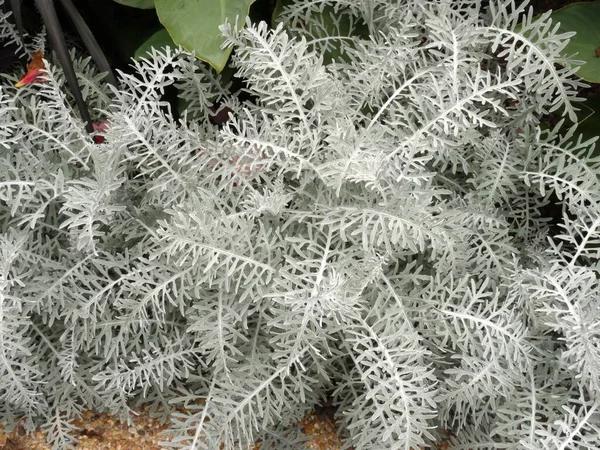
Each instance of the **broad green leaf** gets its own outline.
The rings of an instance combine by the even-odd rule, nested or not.
[[[577,33],[570,41],[564,51],[565,56],[577,53],[576,59],[587,62],[577,71],[577,76],[587,81],[598,83],[600,82],[600,57],[596,55],[600,50],[600,0],[595,2],[579,3],[574,3],[558,10],[552,13],[551,17],[554,23],[560,22],[560,30],[565,32],[574,31]]]
[[[195,52],[196,57],[209,63],[217,72],[221,72],[227,62],[231,49],[222,50],[221,45],[225,42],[218,27],[227,20],[233,24],[237,21],[238,29],[242,28],[248,15],[250,6],[255,0],[155,0],[156,8],[159,19],[168,31],[174,42],[191,52]]]
[[[166,29],[162,28],[145,41],[135,52],[134,57],[136,59],[143,57],[147,57],[149,52],[152,47],[159,49],[159,48],[163,48],[168,46],[173,47],[178,47],[174,43]]]
[[[154,2],[154,0],[113,0],[116,2],[123,5],[142,9],[152,9],[155,7]]]

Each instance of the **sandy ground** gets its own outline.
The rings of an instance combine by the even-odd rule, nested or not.
[[[129,426],[106,414],[96,414],[87,410],[81,419],[73,421],[79,429],[77,435],[78,441],[77,450],[161,450],[160,442],[165,440],[165,436],[161,433],[167,428],[158,421],[143,414],[135,418],[133,426]],[[343,447],[341,440],[337,434],[333,422],[328,418],[322,415],[313,414],[306,417],[301,423],[303,431],[310,439],[307,446],[314,450],[339,450]],[[27,435],[22,427],[18,427],[9,434],[5,433],[0,429],[0,450],[51,450],[51,446],[47,444],[44,434],[40,430],[31,435]],[[261,445],[257,445],[255,450],[259,450]]]

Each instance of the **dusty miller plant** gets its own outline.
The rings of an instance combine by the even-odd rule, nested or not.
[[[172,448],[241,449],[260,439],[264,448],[302,448],[297,420],[329,397],[336,404],[341,434],[356,449],[412,449],[433,444],[448,429],[456,449],[596,449],[600,447],[600,351],[598,261],[600,215],[599,164],[591,141],[583,142],[565,121],[550,129],[541,122],[548,114],[577,121],[577,63],[559,56],[570,35],[560,34],[546,15],[535,21],[524,5],[492,1],[485,11],[477,1],[371,0],[298,1],[284,9],[280,28],[248,23],[242,33],[223,27],[238,76],[246,79],[250,100],[242,100],[182,49],[156,50],[120,78],[120,89],[110,88],[83,58],[76,61],[80,82],[97,121],[108,125],[100,145],[90,140],[63,87],[64,79],[48,54],[46,82],[18,90],[11,87],[17,75],[3,79],[0,94],[0,416],[10,425],[26,416],[29,428],[41,423],[57,449],[73,446],[73,419],[86,408],[128,416],[142,404],[171,417]],[[161,95],[166,87],[175,86],[187,109],[179,121]],[[231,109],[231,119],[221,129],[208,120],[214,103]],[[368,29],[368,39],[352,32],[358,26]],[[324,52],[337,55],[324,64]]]

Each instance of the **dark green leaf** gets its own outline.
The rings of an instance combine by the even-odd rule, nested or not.
[[[145,41],[135,52],[134,57],[136,59],[143,57],[147,57],[149,52],[151,48],[155,48],[160,49],[168,46],[173,47],[177,47],[171,38],[166,29],[162,28]]]
[[[113,0],[116,2],[123,5],[142,9],[151,9],[155,7],[154,4],[154,0]]]
[[[551,17],[554,22],[560,22],[560,29],[565,32],[574,31],[577,33],[570,41],[564,51],[564,55],[569,56],[577,53],[576,59],[587,62],[578,70],[577,75],[584,80],[597,83],[600,82],[600,42],[600,1],[595,2],[579,3],[574,3],[552,13]]]

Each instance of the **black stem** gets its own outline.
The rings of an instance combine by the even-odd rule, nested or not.
[[[75,72],[60,23],[57,16],[53,0],[35,0],[35,3],[41,15],[46,27],[50,41],[51,47],[55,51],[64,71],[68,87],[74,97],[82,118],[85,122],[86,131],[90,133],[94,131],[91,117],[86,104],[83,98],[81,90],[78,84]]]
[[[76,7],[71,0],[60,0],[60,2],[71,19],[88,50],[92,58],[101,71],[107,73],[107,81],[117,87],[117,81],[109,63],[105,55],[90,29]]]
[[[19,35],[23,40],[24,34],[24,29],[22,11],[22,0],[10,0],[11,8],[12,12]]]

